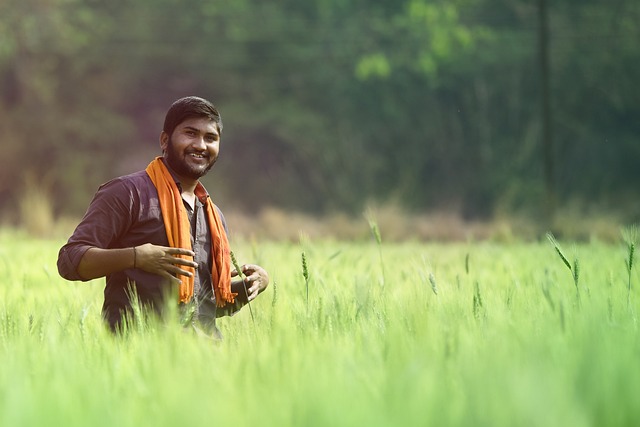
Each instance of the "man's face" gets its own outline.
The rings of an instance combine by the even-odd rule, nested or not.
[[[163,132],[161,136],[161,147],[165,153],[164,156],[170,168],[180,177],[196,180],[203,176],[211,169],[218,157],[220,140],[220,136],[215,122],[205,117],[200,118],[189,118],[178,125],[170,136]]]

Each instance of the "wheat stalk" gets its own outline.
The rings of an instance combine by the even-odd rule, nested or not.
[[[573,267],[565,256],[553,234],[549,232],[546,236],[565,265],[569,270],[572,276],[576,290],[576,293],[579,303],[580,299],[579,276],[580,270],[578,257],[574,258]]]
[[[306,305],[307,311],[308,313],[309,303],[309,274],[307,260],[306,255],[304,251],[303,250],[301,256],[302,266],[302,270],[303,276],[305,280],[306,296]]]
[[[480,312],[483,306],[483,303],[479,285],[478,281],[475,281],[475,286],[473,298],[473,309],[474,317],[479,318],[481,313]]]
[[[470,268],[469,265],[470,255],[467,251],[465,258],[465,271],[468,277]]]
[[[254,329],[256,328],[255,324],[255,320],[248,294],[247,292],[245,279],[247,278],[242,271],[237,260],[233,251],[230,251],[230,255],[232,263],[242,281],[242,288],[247,299],[247,303],[252,321]]]
[[[553,246],[565,265],[566,265],[569,270],[573,270],[572,269],[571,265],[568,260],[563,253],[558,243],[552,233],[547,233],[547,237],[550,242]]]
[[[628,276],[627,291],[627,301],[629,307],[630,305],[631,282],[635,251],[635,246],[638,238],[639,230],[637,225],[633,225],[622,230],[623,239],[627,245],[628,256],[625,260],[625,264]]]
[[[433,273],[429,273],[429,277],[428,278],[431,285],[432,290],[435,295],[438,295],[438,291],[436,282],[435,277]]]
[[[386,277],[383,259],[382,248],[382,240],[379,228],[377,222],[372,219],[368,219],[370,229],[377,243],[379,256],[382,275],[382,287],[384,287],[386,283]]]

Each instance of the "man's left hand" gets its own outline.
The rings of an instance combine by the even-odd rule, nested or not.
[[[259,293],[260,293],[266,289],[269,283],[269,276],[265,269],[257,265],[251,264],[247,264],[240,267],[245,276],[245,280],[244,280],[248,295],[248,300],[251,301],[257,297]],[[234,269],[231,273],[232,278],[238,276],[238,272]]]

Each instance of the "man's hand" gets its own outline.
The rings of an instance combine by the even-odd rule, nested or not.
[[[181,283],[180,279],[175,276],[179,275],[193,277],[192,273],[179,266],[185,266],[197,268],[197,263],[187,259],[179,257],[179,255],[185,255],[193,258],[195,255],[193,251],[185,249],[159,246],[148,243],[134,248],[135,252],[135,267],[144,271],[164,277],[177,284]]]
[[[191,250],[158,246],[149,243],[136,247],[109,249],[104,249],[93,247],[87,250],[80,260],[77,271],[82,280],[90,280],[134,267],[166,278],[175,283],[181,282],[176,275],[189,276],[193,274],[178,266],[190,266],[196,268],[197,264],[190,260],[178,257],[178,255],[195,256]]]
[[[259,293],[260,293],[266,289],[269,283],[269,277],[267,272],[260,266],[252,264],[249,264],[241,266],[242,273],[245,275],[244,284],[247,290],[248,296],[248,300],[251,301],[257,297]],[[238,276],[238,272],[234,269],[231,273],[232,278]]]

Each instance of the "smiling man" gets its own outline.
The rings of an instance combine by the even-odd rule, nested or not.
[[[116,331],[132,310],[131,291],[135,292],[140,303],[157,311],[165,304],[164,297],[177,287],[175,298],[191,317],[193,326],[214,336],[220,336],[215,324],[215,318],[234,313],[268,287],[269,279],[267,272],[260,266],[251,264],[242,266],[245,279],[246,293],[241,279],[231,280],[239,274],[231,269],[227,227],[221,211],[214,204],[199,179],[211,169],[219,154],[222,125],[220,114],[210,102],[198,97],[187,97],[175,101],[167,113],[159,141],[163,156],[153,160],[145,170],[111,180],[100,187],[82,220],[68,241],[59,251],[58,269],[61,276],[69,280],[88,280],[106,276],[106,285],[104,293],[103,315],[112,329]]]

